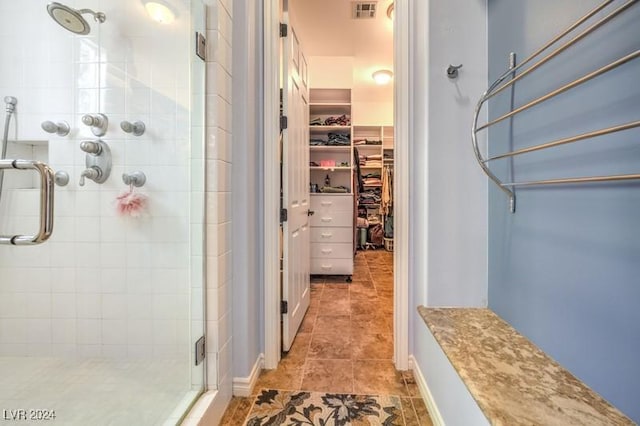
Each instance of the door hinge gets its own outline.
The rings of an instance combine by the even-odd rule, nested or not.
[[[196,52],[195,52],[198,57],[204,61],[206,60],[206,44],[207,42],[205,36],[201,33],[200,32],[196,32],[196,42],[195,44]]]
[[[280,23],[280,37],[286,37],[288,34],[288,28],[287,24]]]
[[[281,131],[288,128],[288,120],[287,116],[281,116],[280,119],[280,129]]]
[[[198,339],[195,344],[195,364],[196,366],[200,364],[205,358],[206,354],[205,343],[205,336],[200,336],[202,337]]]
[[[288,219],[288,213],[287,209],[283,208],[280,211],[280,223],[286,222]]]
[[[281,314],[285,314],[288,313],[288,302],[286,301],[281,301]]]

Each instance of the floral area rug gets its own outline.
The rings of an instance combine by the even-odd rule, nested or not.
[[[400,398],[393,396],[382,396],[322,393],[297,391],[263,390],[256,398],[245,423],[246,426],[301,426],[305,425],[318,426],[344,426],[348,425],[359,426],[379,425],[386,426],[404,425]]]

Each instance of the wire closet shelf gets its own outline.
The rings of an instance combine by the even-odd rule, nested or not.
[[[515,65],[515,54],[511,55],[510,67],[494,82],[490,86],[481,97],[475,109],[472,130],[472,143],[475,156],[482,170],[508,197],[510,211],[515,214],[516,204],[515,187],[563,184],[572,184],[640,180],[640,173],[599,176],[586,176],[515,182],[504,182],[495,175],[488,166],[490,162],[590,139],[596,137],[640,127],[640,120],[630,122],[555,140],[549,142],[491,156],[483,157],[478,144],[478,133],[492,126],[540,104],[612,70],[640,57],[640,48],[600,68],[586,74],[521,106],[514,108],[509,112],[483,124],[477,123],[483,106],[487,101],[532,73],[541,66],[623,13],[639,1],[631,0],[624,3],[576,34],[592,17],[609,7],[615,0],[607,0],[596,7],[549,41],[519,64]]]

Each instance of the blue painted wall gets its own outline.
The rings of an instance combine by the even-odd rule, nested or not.
[[[506,196],[492,185],[489,197],[489,306],[577,376],[636,421],[640,421],[640,181],[632,184],[601,184],[518,190],[517,213],[508,213]],[[541,143],[558,138],[640,119],[640,58],[613,71],[490,130],[490,153]],[[488,13],[489,33],[489,76],[491,82],[506,69],[509,52],[516,52],[521,60],[600,2],[569,0],[490,0]],[[507,111],[512,98],[517,106],[640,48],[640,5],[636,5],[623,15],[558,58],[553,60],[490,104],[489,115],[494,118]],[[513,172],[507,160],[494,166],[504,179],[512,173],[515,180],[620,173],[640,173],[640,128],[521,157],[513,162]]]

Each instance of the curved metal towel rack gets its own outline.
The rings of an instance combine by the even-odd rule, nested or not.
[[[514,64],[489,86],[476,105],[472,128],[472,143],[475,156],[481,168],[490,179],[510,198],[510,211],[514,214],[516,205],[515,187],[526,186],[636,180],[640,179],[640,174],[576,177],[523,182],[503,182],[489,169],[488,162],[496,160],[511,157],[575,142],[629,129],[640,127],[640,120],[560,139],[550,142],[521,149],[486,158],[482,156],[478,144],[477,133],[565,92],[639,57],[640,49],[633,52],[607,65],[589,73],[569,83],[527,103],[493,120],[481,125],[477,123],[483,106],[488,100],[531,73],[536,69],[605,24],[635,5],[640,0],[632,0],[628,1],[591,25],[578,34],[523,70],[531,61],[541,55],[612,3],[615,0],[607,0],[596,7],[552,39],[517,66]],[[522,69],[521,74],[515,74]]]

